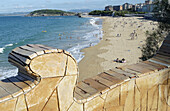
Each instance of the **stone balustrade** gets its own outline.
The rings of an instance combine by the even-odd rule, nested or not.
[[[78,75],[78,70],[76,61],[71,55],[71,54],[63,50],[57,49],[42,45],[38,44],[30,44],[23,46],[18,47],[13,50],[9,55],[9,62],[19,68],[18,75],[14,77],[7,78],[0,81],[0,110],[5,111],[73,111],[169,111],[170,109],[170,50],[170,38],[167,37],[157,54],[149,60],[145,61],[135,64],[121,67],[117,67],[108,71],[102,73],[94,77],[86,79],[80,82],[77,82]]]

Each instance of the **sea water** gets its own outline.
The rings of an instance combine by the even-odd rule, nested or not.
[[[0,79],[16,75],[18,70],[17,69],[17,68],[13,66],[8,63],[8,55],[11,51],[13,49],[19,46],[25,45],[28,44],[43,44],[52,47],[66,50],[70,52],[75,58],[78,62],[84,57],[82,52],[80,50],[87,47],[96,45],[101,39],[102,37],[102,20],[97,18],[79,18],[75,16],[45,17],[32,17],[16,16],[6,17],[2,16],[4,17],[0,17]]]

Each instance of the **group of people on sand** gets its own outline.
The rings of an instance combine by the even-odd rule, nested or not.
[[[126,63],[126,60],[124,58],[120,60],[119,59],[118,57],[115,61],[114,59],[115,62],[120,63]]]

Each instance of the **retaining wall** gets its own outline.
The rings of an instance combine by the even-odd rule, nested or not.
[[[156,111],[169,111],[170,109],[170,64],[170,41],[169,37],[167,37],[156,56],[149,60],[135,64],[116,68],[102,73],[94,77],[86,79],[80,82],[77,82],[78,75],[78,70],[76,61],[71,55],[71,54],[63,50],[57,49],[42,45],[38,44],[30,44],[23,46],[15,48],[9,55],[9,62],[18,67],[19,71],[17,76],[4,79],[0,81],[0,110],[5,111],[73,111],[149,111],[147,110]]]

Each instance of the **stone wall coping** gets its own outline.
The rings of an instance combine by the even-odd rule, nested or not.
[[[156,72],[158,72],[164,70],[169,69],[170,65],[170,41],[169,37],[168,39],[169,35],[164,41],[157,54],[152,58],[146,61],[143,61],[135,64],[123,66],[121,67],[117,67],[113,69],[111,69],[91,78],[86,79],[78,83],[76,87],[75,86],[74,96],[74,100],[78,103],[85,103],[99,96],[124,83],[128,81],[134,80],[134,79],[150,75]]]
[[[43,56],[41,55],[56,53],[56,54],[61,53],[62,53],[70,57],[76,62],[76,61],[69,52],[65,51],[66,50],[57,49],[43,45],[37,44],[26,44],[28,45],[21,46],[14,49],[13,49],[11,53],[9,53],[8,60],[11,64],[17,67],[18,67],[19,71],[17,76],[4,79],[0,81],[0,102],[3,102],[17,97],[23,94],[25,94],[29,92],[41,82],[41,79],[46,78],[48,77],[43,77],[37,73],[34,72],[30,67],[31,61],[38,57]]]

